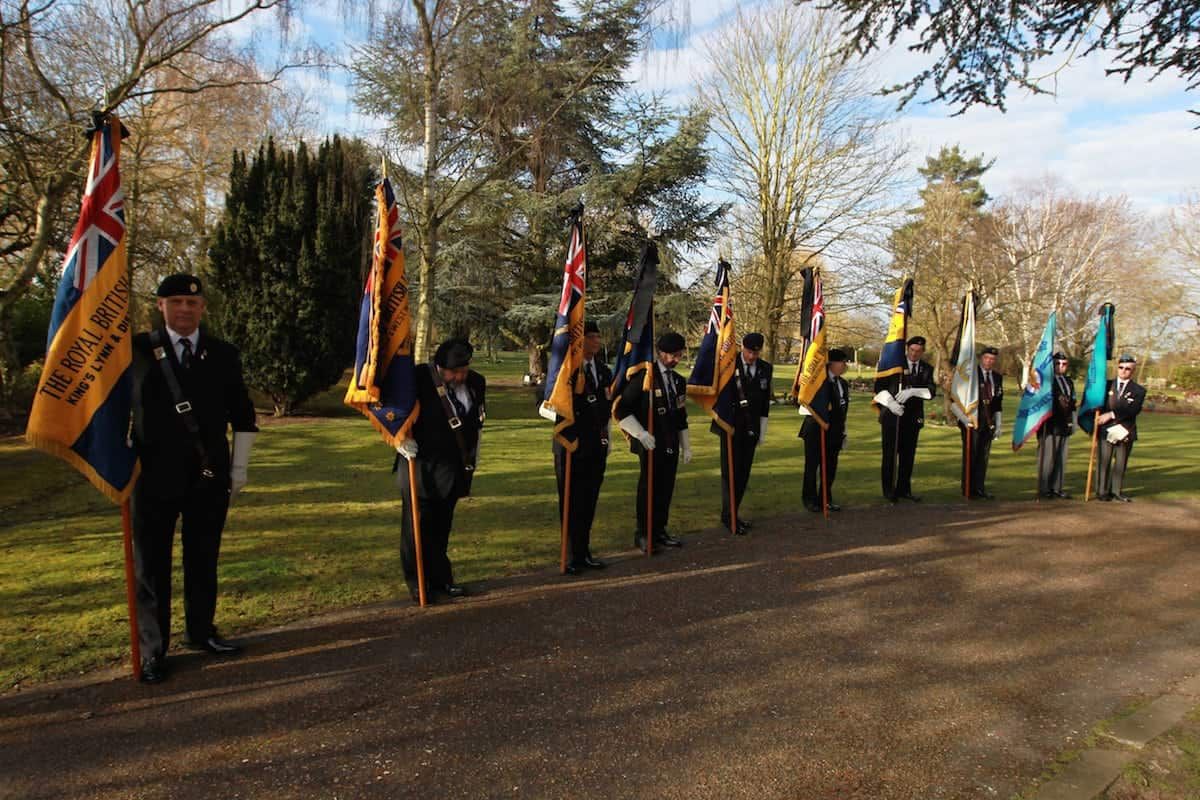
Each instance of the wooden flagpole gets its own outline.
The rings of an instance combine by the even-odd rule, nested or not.
[[[121,505],[126,587],[131,643],[131,651],[133,666],[133,678],[140,681],[142,672],[140,648],[140,637],[137,617],[136,594],[136,585],[134,571],[132,536],[131,502],[127,498]]]
[[[1099,420],[1100,413],[1099,409],[1095,409],[1094,416],[1092,438],[1088,472],[1084,499],[1086,503],[1090,499],[1094,467],[1097,453]]]
[[[728,491],[729,497],[730,519],[730,529],[732,533],[737,534],[737,512],[736,501],[733,452],[733,431],[726,431],[727,455]]]
[[[970,425],[964,423],[964,429],[965,433],[964,440],[965,453],[964,458],[964,498],[969,501],[971,494],[970,489],[971,465],[971,444],[973,429]]]
[[[560,544],[560,574],[566,574],[568,539],[568,525],[570,505],[571,488],[572,454],[570,450],[565,450],[565,473],[563,495]]]
[[[653,556],[653,540],[654,536],[653,519],[654,484],[653,479],[655,450],[650,448],[647,452],[646,501],[646,556]],[[654,393],[653,389],[655,376],[651,372],[651,389],[647,396],[647,432],[653,437],[654,425]],[[657,369],[656,364],[652,362],[646,369]]]
[[[820,432],[821,450],[821,474],[822,496],[823,513],[826,520],[829,520],[829,499],[827,469],[826,452],[826,431],[823,427]]]
[[[414,461],[406,458],[408,465],[409,482],[414,541],[417,565],[419,605],[424,608],[427,604],[426,581],[425,579],[421,535],[418,493],[416,483],[416,473]]]

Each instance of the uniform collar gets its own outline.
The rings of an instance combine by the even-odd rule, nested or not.
[[[185,338],[189,340],[192,346],[193,353],[197,348],[200,335],[200,330],[198,327],[189,335],[185,337],[172,329],[168,326],[165,326],[168,335],[173,346],[178,348],[180,339]]]

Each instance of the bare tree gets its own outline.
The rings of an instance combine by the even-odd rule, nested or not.
[[[1200,324],[1200,191],[1187,196],[1180,207],[1173,210],[1169,223],[1169,245],[1178,259],[1176,266],[1177,271],[1182,280],[1185,290],[1178,313]]]
[[[43,0],[3,0],[0,4],[0,172],[5,176],[0,194],[0,391],[7,392],[17,364],[10,333],[12,311],[56,248],[62,245],[71,225],[70,203],[77,198],[90,143],[82,134],[93,114],[131,110],[132,103],[168,93],[196,96],[208,91],[242,85],[266,85],[279,75],[232,70],[205,45],[251,15],[272,9],[286,16],[290,0],[160,0],[150,3],[97,0],[86,4]]]
[[[848,63],[840,53],[837,19],[822,12],[785,4],[754,11],[740,10],[731,24],[709,40],[706,50],[712,68],[698,88],[711,117],[717,147],[713,162],[722,187],[742,203],[734,217],[739,235],[756,254],[746,263],[753,280],[744,281],[740,296],[761,309],[769,359],[778,358],[788,304],[794,301],[800,271],[820,258],[829,259],[858,245],[888,222],[886,200],[895,182],[903,151],[888,135],[889,120],[870,97],[870,84],[864,66]]]

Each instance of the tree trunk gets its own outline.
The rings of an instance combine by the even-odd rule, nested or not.
[[[421,26],[426,68],[423,80],[424,132],[421,214],[418,221],[420,248],[420,284],[417,300],[414,349],[414,360],[420,363],[428,360],[432,347],[433,325],[433,303],[435,295],[436,265],[440,222],[437,217],[436,194],[438,130],[438,89],[440,81],[440,68],[436,46],[427,10],[422,0],[413,0]]]

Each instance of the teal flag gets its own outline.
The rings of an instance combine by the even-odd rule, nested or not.
[[[1038,429],[1052,414],[1053,359],[1054,341],[1056,333],[1056,312],[1051,312],[1030,366],[1029,379],[1021,395],[1018,409],[1013,427],[1013,450],[1017,451]]]
[[[1104,408],[1108,383],[1107,370],[1107,363],[1113,356],[1114,329],[1113,320],[1115,308],[1111,303],[1104,303],[1099,310],[1099,321],[1093,350],[1081,402],[1078,411],[1078,423],[1080,428],[1089,434],[1092,433],[1095,412]]]

